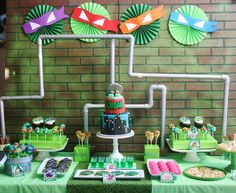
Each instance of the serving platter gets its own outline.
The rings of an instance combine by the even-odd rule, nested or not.
[[[75,174],[74,177],[74,178],[81,179],[102,179],[104,174],[112,174],[116,176],[116,179],[140,179],[145,177],[144,172],[144,170],[94,170],[82,169],[78,169]]]
[[[215,181],[224,179],[226,176],[226,171],[222,169],[214,167],[204,166],[196,166],[188,168],[183,171],[183,174],[188,177],[191,178],[199,180],[208,181]],[[208,174],[209,172],[209,177],[205,177],[207,176],[203,173],[201,177],[200,175],[202,174],[195,172],[196,171],[200,170],[199,171],[203,170],[204,172],[204,168],[206,172],[209,171]],[[218,175],[215,177],[213,177],[213,173],[215,172],[219,172],[217,173],[223,174],[223,176]],[[194,174],[190,174],[189,172],[190,170],[194,171],[195,175]]]
[[[171,161],[175,163],[175,165],[177,168],[179,172],[178,176],[179,175],[183,174],[182,173],[180,168],[177,162],[173,159],[148,159],[147,162],[147,167],[150,175],[153,176],[160,176],[161,175],[161,171],[159,174],[154,174],[150,167],[150,162],[154,162],[153,161],[157,163],[157,162],[162,161],[166,162],[165,163],[169,161]]]
[[[42,163],[40,165],[37,170],[37,174],[38,174],[42,175],[44,172],[45,167],[47,162],[51,159],[54,158],[58,163],[62,160],[66,158],[71,160],[71,163],[67,171],[65,172],[57,172],[57,174],[61,175],[65,175],[70,169],[73,162],[73,158],[71,157],[49,157],[45,159],[44,159]]]

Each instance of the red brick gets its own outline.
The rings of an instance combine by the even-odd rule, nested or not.
[[[236,4],[225,4],[225,11],[230,12],[235,12],[236,10]]]
[[[7,4],[6,5],[8,9],[11,8],[13,8],[14,6],[14,8],[19,6],[19,0],[7,0],[6,2]]]
[[[63,5],[67,5],[67,1],[69,0],[59,0],[61,1],[55,0],[44,0],[44,4],[49,5],[56,7],[56,6],[61,7]]]
[[[194,0],[186,0],[186,4],[206,4],[210,3],[210,0],[196,0],[198,1]]]
[[[199,45],[201,47],[223,47],[223,39],[217,39],[219,38],[215,39],[206,39],[200,42]]]
[[[236,29],[236,22],[225,22],[225,29]]]
[[[232,1],[233,0],[222,0],[224,1],[220,0],[211,0],[211,3],[218,3],[222,4],[222,2],[226,4],[226,3],[230,3],[231,5]]]
[[[104,0],[96,0],[96,3],[103,4],[101,5],[113,4],[117,4],[118,6],[118,0],[108,0],[110,1]],[[125,4],[131,4],[132,2],[132,0],[129,0],[125,1]],[[121,2],[120,0],[120,4],[123,4],[122,0]]]
[[[68,52],[68,56],[92,56],[92,50],[90,49],[83,49],[79,48],[81,49],[69,49]]]
[[[226,21],[235,20],[236,16],[236,13],[212,13],[212,19],[211,17],[212,20],[221,21]]]
[[[228,47],[235,47],[236,45],[236,39],[226,39],[224,40],[225,42],[225,46]]]
[[[236,48],[212,48],[212,55],[236,55]]]
[[[68,99],[72,100],[75,99],[79,99],[80,97],[78,93],[72,92],[67,92],[65,93],[55,93],[55,98],[58,99]]]
[[[214,33],[212,35],[213,38],[234,38],[236,35],[236,30],[219,30]]]
[[[208,48],[192,48],[190,49],[186,49],[186,55],[210,55],[211,53],[210,49]]]
[[[159,0],[159,4],[165,4],[163,5],[168,4],[184,4],[185,3],[184,0]]]
[[[206,12],[223,12],[224,10],[224,4],[211,5],[209,4],[207,5],[200,5],[199,7],[205,11]],[[198,1],[197,2],[198,4]]]
[[[86,0],[67,0],[69,1],[68,5],[69,3],[69,6],[79,6],[81,4],[89,2]]]
[[[92,67],[90,66],[71,66],[73,67],[68,67],[68,73],[71,74],[79,74],[88,73],[92,73]]]
[[[211,85],[207,83],[197,83],[193,84],[186,84],[186,90],[211,90]]]
[[[54,49],[56,50],[52,49],[46,49],[48,50],[44,52],[44,56],[47,57],[63,57],[67,56],[67,50],[65,49]]]
[[[173,57],[172,61],[173,59],[173,64],[196,64],[197,62],[197,58],[195,57],[188,57],[184,56],[186,57]]]
[[[12,16],[10,15],[14,16],[19,15],[23,15],[24,16],[28,14],[29,10],[30,9],[24,8],[16,8],[12,9],[8,9],[7,11],[7,15]]]
[[[176,48],[167,48],[169,49],[165,48],[163,48],[159,50],[161,56],[162,55],[184,55],[184,49]]]
[[[36,0],[30,1],[22,0],[18,0],[19,3],[19,7],[27,7],[32,8],[40,4],[43,4],[43,0]]]
[[[225,59],[225,64],[236,64],[236,56],[226,56]],[[234,70],[229,72],[235,72],[236,68],[236,67],[233,66],[229,69]],[[228,65],[227,68],[229,68]]]
[[[224,58],[222,57],[199,57],[199,64],[223,64],[224,62]]]

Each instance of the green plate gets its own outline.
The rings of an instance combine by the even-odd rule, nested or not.
[[[61,34],[63,27],[63,20],[61,20],[49,26],[45,26],[41,28],[37,31],[33,33],[29,34],[27,34],[28,38],[35,43],[37,43],[37,42],[39,35],[45,34],[46,35],[56,35]],[[30,20],[35,19],[40,17],[44,14],[50,11],[54,11],[55,9],[54,7],[47,5],[38,5],[30,10],[30,11],[25,18],[25,22],[27,22]],[[54,41],[54,39],[43,39],[42,42],[43,45],[48,44]]]
[[[71,28],[74,34],[83,35],[102,35],[108,33],[106,32],[108,31],[99,29],[89,24],[82,22],[80,22],[73,18],[71,18]],[[82,8],[94,14],[101,15],[107,18],[108,19],[110,19],[110,16],[106,9],[102,6],[100,4],[94,3],[88,2],[90,3],[85,3],[80,5],[79,8]],[[87,38],[89,39],[79,39],[86,42],[95,42],[101,39],[91,39]]]
[[[227,173],[225,173],[227,172],[223,170],[215,167],[203,166],[196,166],[188,168],[183,171],[183,174],[188,177],[191,178],[199,180],[208,181],[214,181],[221,180],[225,178]],[[216,177],[212,178],[202,177],[196,176],[186,173],[187,170],[194,168],[200,168],[198,167],[203,167],[215,170],[218,170],[224,173],[225,175],[221,177]]]
[[[169,29],[170,33],[175,40],[180,43],[186,45],[193,45],[198,43],[204,39],[207,34],[207,32],[203,32],[188,26],[178,24],[170,20],[169,21]],[[181,13],[193,18],[201,19],[205,21],[208,21],[208,18],[204,11],[198,7],[193,5],[185,5],[174,11],[180,13]]]
[[[150,42],[154,39],[155,39],[160,30],[160,20],[157,20],[148,25],[144,25],[140,27],[131,33],[134,36],[135,40],[135,44],[142,45],[146,44]],[[143,4],[137,4],[133,5],[125,11],[121,17],[121,22],[124,22],[129,19],[134,18],[140,15],[149,10],[150,10],[154,9],[149,5]]]

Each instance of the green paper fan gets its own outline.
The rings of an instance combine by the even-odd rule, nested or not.
[[[132,32],[130,33],[134,36],[135,40],[135,44],[141,45],[149,43],[151,41],[156,38],[157,34],[159,33],[160,27],[160,20],[157,20],[151,23],[152,24],[144,25],[140,26],[139,28]],[[154,9],[149,5],[143,4],[137,4],[133,5],[125,11],[121,17],[121,22],[124,22],[129,19],[134,18],[140,15],[149,10],[150,10]]]
[[[27,35],[30,40],[36,43],[38,43],[37,42],[39,35],[45,34],[46,35],[54,35],[61,34],[63,27],[63,20],[61,20],[49,26],[46,26],[41,28],[37,31],[33,33]],[[30,10],[25,19],[25,22],[27,22],[32,19],[35,19],[40,17],[44,14],[50,11],[54,11],[55,9],[54,7],[47,5],[39,5]],[[54,39],[43,39],[42,42],[43,45],[48,44],[54,41]]]
[[[186,45],[193,45],[198,43],[204,39],[207,34],[207,32],[203,32],[188,26],[178,24],[170,20],[169,21],[169,29],[170,33],[175,40],[180,43]],[[205,21],[208,21],[208,17],[207,16],[204,12],[203,10],[196,6],[191,5],[187,5],[181,7],[176,10],[175,11],[186,15],[193,18],[201,19]]]
[[[74,34],[85,35],[102,35],[107,33],[107,30],[102,30],[95,27],[89,24],[82,22],[80,22],[73,18],[71,18],[71,28]],[[100,15],[105,17],[110,20],[110,16],[106,9],[102,6],[100,4],[94,3],[88,2],[90,3],[85,3],[80,5],[79,8],[82,8],[94,14]],[[95,42],[101,39],[96,38],[98,39],[81,39],[82,41],[89,42]]]

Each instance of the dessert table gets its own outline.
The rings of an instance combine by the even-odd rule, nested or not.
[[[0,167],[0,193],[12,192],[17,193],[67,193],[144,193],[201,193],[220,193],[224,192],[231,193],[235,193],[236,187],[236,181],[231,180],[229,172],[225,179],[217,181],[202,181],[189,178],[183,175],[178,177],[176,181],[172,184],[160,183],[159,177],[151,177],[148,173],[146,164],[143,160],[143,155],[135,153],[134,155],[138,170],[139,169],[144,169],[145,173],[145,178],[140,180],[118,180],[113,184],[103,184],[101,180],[90,180],[74,179],[74,176],[76,169],[82,169],[87,168],[89,162],[79,162],[81,163],[74,162],[66,175],[60,177],[55,181],[43,181],[43,177],[36,173],[41,162],[32,161],[32,172],[22,177],[9,177],[3,173],[3,167]],[[217,167],[223,169],[230,164],[230,160],[224,160],[219,156],[209,156],[203,153],[199,154],[201,161],[196,163],[187,163],[182,160],[183,154],[173,153],[169,153],[167,157],[162,157],[165,159],[175,159],[183,170],[189,167],[201,165]],[[53,154],[53,156],[73,156],[72,152],[58,152]],[[124,154],[128,156],[132,154]]]

